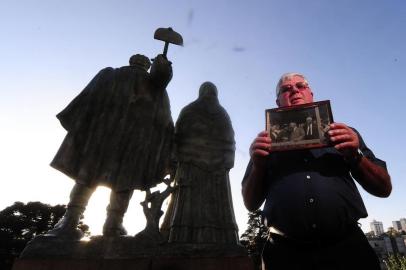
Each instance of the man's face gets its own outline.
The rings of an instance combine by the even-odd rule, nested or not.
[[[288,106],[304,104],[313,102],[313,94],[310,88],[302,77],[298,76],[293,76],[293,77],[284,81],[280,86],[280,90],[276,102],[279,107],[283,107]]]

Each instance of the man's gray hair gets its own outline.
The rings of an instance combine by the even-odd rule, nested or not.
[[[286,73],[282,75],[277,84],[276,89],[276,97],[278,97],[280,92],[280,87],[281,85],[285,80],[289,80],[296,76],[298,76],[304,79],[304,80],[308,85],[308,81],[307,79],[303,74],[292,72],[288,73]]]

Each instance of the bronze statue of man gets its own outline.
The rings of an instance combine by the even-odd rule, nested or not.
[[[107,208],[107,217],[103,229],[103,234],[107,236],[117,236],[126,234],[122,221],[134,189],[146,190],[162,181],[169,171],[172,137],[174,129],[166,87],[172,78],[172,71],[171,62],[162,55],[158,55],[151,64],[147,57],[138,54],[130,57],[130,65],[114,69],[110,67],[101,70],[87,86],[57,117],[68,132],[51,165],[76,181],[70,195],[70,200],[65,215],[47,235],[79,239],[83,236],[77,228],[80,217],[84,211],[91,195],[97,186],[103,185],[112,189],[109,206]]]

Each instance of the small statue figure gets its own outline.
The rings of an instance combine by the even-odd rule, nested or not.
[[[65,215],[47,235],[77,239],[82,237],[82,232],[76,228],[80,217],[84,211],[91,195],[99,184],[112,188],[109,206],[107,208],[107,216],[103,229],[103,236],[117,236],[126,234],[122,221],[134,189],[146,190],[162,181],[169,172],[171,147],[174,129],[170,109],[169,99],[165,89],[172,77],[172,69],[171,64],[164,55],[159,55],[155,58],[149,73],[150,61],[147,57],[138,54],[130,57],[130,65],[115,69],[109,67],[101,70],[82,92],[57,116],[63,126],[68,132],[51,165],[76,181],[70,195],[70,200]]]
[[[238,244],[238,230],[233,209],[229,178],[229,171],[234,165],[235,148],[234,133],[230,119],[224,108],[219,104],[216,86],[210,82],[205,82],[200,87],[198,99],[185,107],[181,112],[175,126],[175,153],[178,165],[175,177],[177,188],[174,192],[173,199],[167,214],[166,220],[170,219],[169,243],[202,243]]]
[[[149,244],[153,244],[157,245],[165,241],[159,230],[159,221],[164,212],[161,209],[162,205],[164,201],[172,192],[175,188],[171,186],[172,179],[168,178],[163,181],[166,185],[166,189],[162,192],[156,191],[152,193],[148,189],[146,192],[146,196],[144,201],[140,203],[143,207],[143,211],[147,221],[145,229],[136,235],[136,237],[142,237],[146,240],[150,242]]]

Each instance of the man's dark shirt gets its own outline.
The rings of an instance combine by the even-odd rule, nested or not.
[[[267,159],[267,169],[265,177],[267,193],[263,214],[267,220],[268,226],[272,226],[279,230],[288,237],[299,240],[308,241],[319,238],[325,238],[343,235],[350,224],[356,224],[359,218],[367,217],[367,212],[361,197],[351,175],[349,166],[344,160],[342,155],[334,147],[316,149],[279,152],[271,153]],[[370,149],[366,146],[359,133],[355,130],[358,135],[360,144],[359,148],[363,152],[364,156],[374,163],[386,169],[386,163],[376,157]],[[251,160],[245,174],[243,183],[248,176],[252,167]]]

